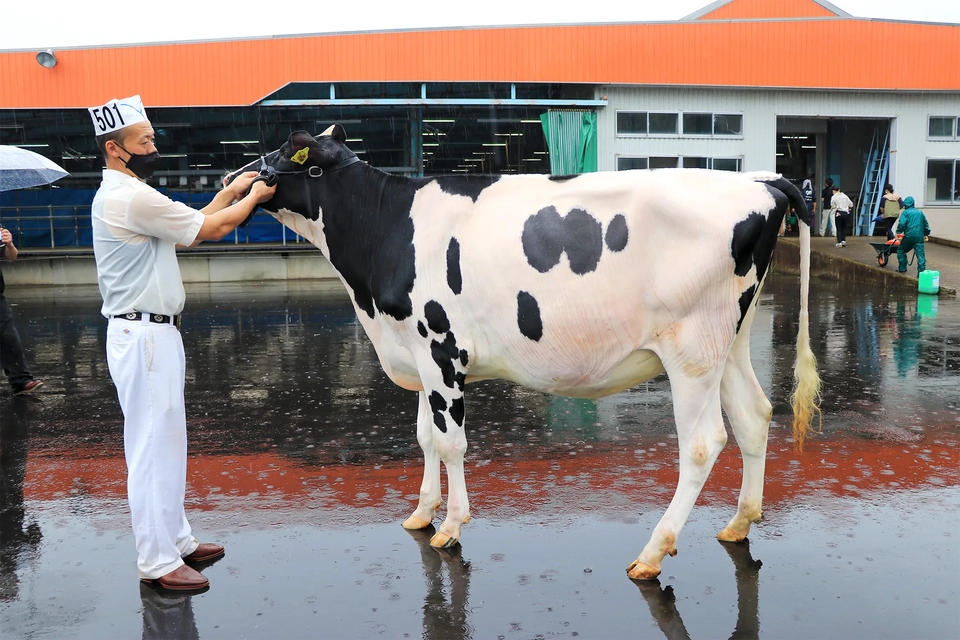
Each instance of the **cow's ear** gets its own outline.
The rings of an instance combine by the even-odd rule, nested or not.
[[[317,137],[327,136],[331,136],[337,141],[342,143],[346,141],[346,135],[345,130],[340,124],[333,124]]]
[[[291,133],[288,139],[289,149],[296,150],[309,146],[315,146],[315,141],[313,137],[309,132],[303,130],[299,130]]]

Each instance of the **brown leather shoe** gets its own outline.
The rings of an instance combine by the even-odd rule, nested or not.
[[[200,543],[196,550],[183,558],[185,562],[198,563],[207,562],[225,555],[225,550],[223,546],[215,543]]]
[[[155,583],[166,589],[181,591],[206,589],[209,585],[209,580],[196,570],[186,565],[185,564],[159,578],[154,580],[143,578],[141,580],[148,583]]]

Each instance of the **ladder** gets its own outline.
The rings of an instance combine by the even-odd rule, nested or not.
[[[855,235],[861,235],[872,236],[875,224],[874,219],[877,214],[887,180],[889,164],[889,142],[890,128],[887,124],[881,138],[881,125],[876,128],[871,140],[871,144],[866,160],[863,180],[858,201],[859,207],[857,222],[855,226]]]

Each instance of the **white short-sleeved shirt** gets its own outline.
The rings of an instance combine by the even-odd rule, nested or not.
[[[853,203],[847,195],[841,192],[838,192],[831,197],[831,208],[843,211],[849,211],[853,208]]]
[[[93,200],[92,209],[93,240],[100,292],[104,302],[101,311],[106,318],[136,311],[155,314],[176,315],[183,310],[185,295],[176,254],[176,245],[190,246],[196,239],[204,220],[204,213],[172,200],[134,177],[115,170],[104,169],[102,183]]]

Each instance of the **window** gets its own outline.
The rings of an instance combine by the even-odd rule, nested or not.
[[[683,113],[683,135],[712,135],[712,114],[708,113]]]
[[[742,136],[743,128],[743,114],[687,113],[659,113],[636,111],[618,111],[616,115],[616,135],[626,136],[637,135],[678,135],[682,118],[682,135],[695,136]]]
[[[714,158],[690,156],[680,157],[641,157],[619,156],[617,160],[617,170],[675,168],[679,165],[685,168],[692,168],[709,169],[737,172],[741,171],[742,158]]]
[[[678,114],[674,113],[651,113],[649,116],[649,134],[665,134],[676,135],[678,127]]]
[[[960,119],[952,116],[946,117],[932,116],[929,118],[928,137],[933,138],[952,138],[955,136],[956,126]]]
[[[738,114],[714,114],[714,135],[726,135],[737,136],[742,135],[742,126],[743,116]]]
[[[960,160],[956,159],[946,160],[928,160],[926,200],[927,203],[960,203]]]
[[[617,112],[617,134],[621,135],[626,134],[630,135],[643,134],[647,133],[647,112]]]
[[[679,157],[649,157],[649,169],[672,168],[677,168]]]
[[[741,171],[741,158],[712,158],[712,169],[717,170],[730,171],[737,172]]]
[[[617,171],[621,171],[637,169],[648,169],[648,159],[641,157],[617,157]]]

